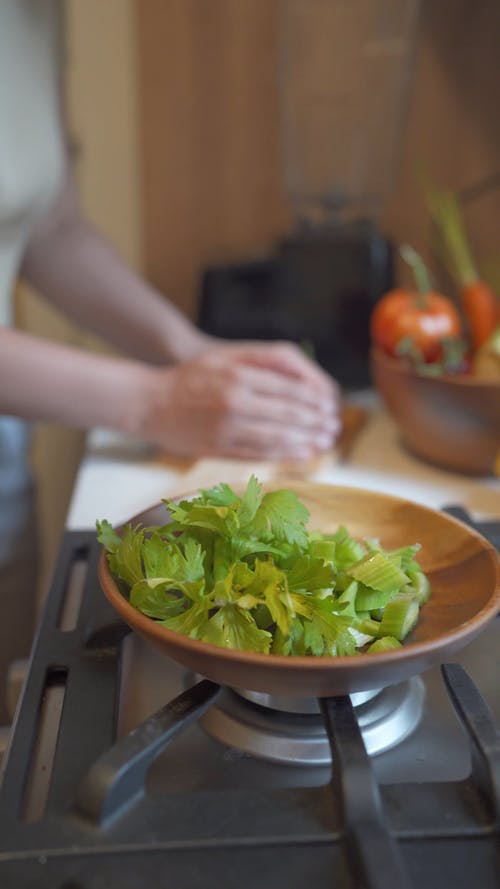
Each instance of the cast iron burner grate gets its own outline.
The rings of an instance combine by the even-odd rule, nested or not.
[[[500,740],[491,712],[467,673],[459,663],[442,666],[445,686],[470,743],[473,765],[469,777],[456,781],[377,784],[349,696],[320,702],[334,764],[329,783],[323,786],[231,789],[155,794],[145,792],[148,767],[172,738],[209,709],[222,690],[206,679],[181,694],[127,736],[115,742],[122,644],[128,630],[117,618],[100,591],[96,570],[99,551],[93,532],[69,532],[64,536],[53,582],[45,606],[3,770],[0,792],[0,886],[4,889],[143,889],[213,889],[223,887],[297,889],[312,882],[319,889],[389,889],[479,886],[483,889],[500,886]],[[500,525],[478,528],[498,543]],[[85,575],[79,596],[75,577]],[[466,518],[457,508],[452,514]]]

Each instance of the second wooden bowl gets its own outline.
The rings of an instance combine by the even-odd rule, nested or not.
[[[473,475],[493,476],[500,470],[500,382],[480,380],[466,374],[434,378],[419,374],[400,360],[390,357],[378,349],[373,349],[371,355],[371,367],[373,382],[398,426],[403,443],[413,452],[424,460],[450,470]]]

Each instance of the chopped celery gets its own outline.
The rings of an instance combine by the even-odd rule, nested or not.
[[[377,639],[367,648],[367,653],[378,653],[396,649],[402,647],[401,642],[393,636],[384,636]]]
[[[363,541],[365,545],[368,552],[383,551],[383,548],[378,538],[364,538]]]
[[[326,562],[333,564],[335,561],[336,545],[335,541],[323,540],[313,540],[310,544],[310,551],[311,555],[318,558],[322,558]]]
[[[386,605],[382,619],[380,623],[379,637],[388,636],[393,636],[401,642],[414,627],[418,619],[419,611],[419,605],[415,597],[408,595],[406,596],[402,595],[394,598],[390,601]]]
[[[365,554],[365,549],[363,545],[350,536],[345,527],[341,526],[335,534],[330,536],[331,540],[335,541],[336,545],[336,553],[335,562],[338,570],[343,570],[354,563],[362,559]]]
[[[394,591],[390,590],[385,592],[373,589],[362,584],[360,584],[356,597],[356,611],[370,611],[377,609],[383,609],[392,596]]]
[[[421,547],[418,543],[413,545],[406,546],[386,553],[391,560],[398,560],[397,562],[403,571],[407,572],[410,568],[415,566],[414,557]]]
[[[408,570],[408,576],[411,582],[403,588],[402,593],[406,593],[410,594],[417,599],[419,605],[424,604],[429,598],[431,590],[430,583],[426,575],[420,570]]]
[[[380,629],[380,622],[369,619],[354,618],[351,625],[353,628],[364,635],[372,637],[377,637]]]
[[[358,563],[350,567],[349,574],[355,579],[372,588],[381,592],[394,593],[399,590],[409,582],[409,578],[391,559],[388,555],[382,552],[375,551],[362,558]],[[377,604],[372,607],[380,607]]]
[[[417,622],[420,606],[430,597],[430,583],[415,558],[420,546],[416,544],[385,551],[379,538],[354,539],[343,525],[334,534],[306,530],[308,511],[293,492],[285,490],[264,493],[253,475],[242,498],[223,483],[195,498],[177,503],[165,501],[170,511],[171,523],[159,529],[127,526],[120,537],[107,522],[97,522],[98,538],[107,550],[110,569],[128,593],[131,604],[147,616],[176,631],[212,644],[271,654],[328,656],[357,654],[359,650],[382,651],[397,647]]]
[[[352,618],[357,617],[356,598],[358,587],[358,583],[352,580],[349,584],[336,600],[339,607],[339,612],[344,616]]]
[[[335,580],[335,592],[341,594],[348,589],[353,582],[353,578],[346,573],[342,572],[343,573],[338,574]]]

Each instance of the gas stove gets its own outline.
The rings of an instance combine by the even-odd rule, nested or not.
[[[102,594],[97,577],[98,544],[92,531],[68,531],[64,536],[4,761],[0,793],[0,886],[4,889],[205,889],[265,887],[295,889],[311,883],[318,889],[385,889],[500,886],[500,693],[500,620],[498,616],[457,659],[401,684],[363,694],[317,701],[275,698],[238,689],[223,688],[166,660],[120,622]],[[475,526],[500,549],[500,522],[482,522]],[[472,523],[459,507],[446,510]]]

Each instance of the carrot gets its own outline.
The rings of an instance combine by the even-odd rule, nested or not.
[[[479,275],[467,239],[467,235],[459,201],[455,193],[432,188],[428,190],[428,201],[432,217],[438,230],[448,267],[458,287],[461,306],[469,332],[472,347],[474,352],[488,339],[495,329],[500,313],[500,303],[492,289]]]
[[[463,287],[461,291],[461,301],[468,323],[473,351],[475,351],[489,339],[494,330],[499,319],[498,301],[489,285],[483,281],[478,279]]]

